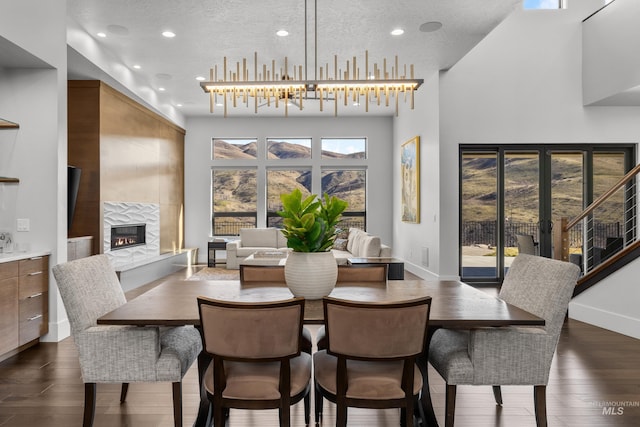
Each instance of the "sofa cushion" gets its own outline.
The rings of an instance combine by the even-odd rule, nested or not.
[[[352,254],[349,252],[336,249],[331,249],[332,254],[333,254],[337,264],[340,265],[346,265],[348,260],[352,258]]]
[[[363,238],[361,243],[359,247],[359,252],[358,256],[363,257],[378,257],[380,254],[381,244],[379,236],[367,236]]]
[[[347,246],[347,251],[352,252],[353,252],[353,246],[356,239],[356,235],[358,235],[362,231],[356,228],[350,228],[349,230]]]
[[[287,246],[287,240],[286,238],[280,229],[277,229],[276,233],[277,237],[277,248],[286,248]]]
[[[266,247],[273,248],[277,247],[277,237],[276,233],[278,230],[274,228],[240,228],[240,238],[243,247]]]
[[[369,236],[364,232],[360,231],[362,232],[355,233],[353,246],[351,252],[355,257],[360,257],[364,256],[362,253],[362,249],[364,245],[366,240]]]

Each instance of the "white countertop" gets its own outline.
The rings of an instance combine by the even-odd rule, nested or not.
[[[0,253],[0,263],[2,263],[21,260],[35,257],[39,257],[49,255],[52,253],[49,251],[26,251],[24,252]]]

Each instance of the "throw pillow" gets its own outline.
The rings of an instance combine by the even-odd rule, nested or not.
[[[333,249],[344,251],[346,251],[347,247],[347,244],[348,240],[343,238],[336,238],[333,245]]]

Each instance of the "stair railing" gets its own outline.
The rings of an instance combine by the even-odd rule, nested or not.
[[[572,220],[565,218],[560,218],[560,226],[555,226],[553,232],[554,258],[572,262],[580,266],[584,276],[600,266],[608,259],[636,242],[640,238],[637,228],[638,205],[637,207],[638,194],[637,177],[640,172],[640,163],[630,171],[608,190],[601,195],[582,212]],[[611,217],[616,217],[617,221],[612,224]],[[569,233],[575,229],[581,232]],[[572,241],[569,236],[574,236]]]

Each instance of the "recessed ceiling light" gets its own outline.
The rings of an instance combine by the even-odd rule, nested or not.
[[[422,32],[432,32],[437,31],[442,27],[442,23],[437,21],[430,21],[432,22],[427,22],[420,25],[419,30]]]
[[[205,77],[201,76],[197,76],[196,79],[198,81],[205,81]]]
[[[102,32],[98,32],[96,35],[99,37],[104,38],[106,37],[106,33]]]
[[[137,70],[141,69],[141,66],[137,64],[134,64],[133,67],[135,69],[139,69]]]
[[[159,87],[158,90],[160,91],[164,91],[167,90],[163,87]]]
[[[283,29],[276,31],[276,35],[281,36],[279,37],[284,37],[289,35],[289,32]]]
[[[402,35],[404,32],[404,30],[399,28],[398,28],[391,31],[391,35],[398,36],[398,35]]]
[[[179,103],[175,105],[178,107],[182,107],[184,105],[180,103]]]
[[[176,36],[176,34],[171,31],[166,31],[162,32],[162,35],[167,38],[172,38]]]

